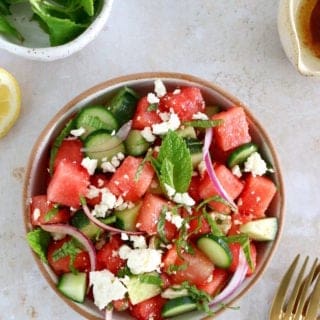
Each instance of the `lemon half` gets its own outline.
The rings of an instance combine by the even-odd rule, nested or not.
[[[12,127],[16,121],[19,116],[21,107],[21,94],[19,85],[16,79],[7,71],[1,68],[0,69],[0,138],[6,135]]]

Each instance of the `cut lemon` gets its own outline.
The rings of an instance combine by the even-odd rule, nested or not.
[[[7,134],[12,127],[16,121],[20,113],[21,105],[21,97],[20,88],[18,83],[16,79],[8,72],[0,67],[0,138]]]

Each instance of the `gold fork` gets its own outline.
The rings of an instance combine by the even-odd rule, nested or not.
[[[279,286],[270,310],[270,320],[317,320],[318,311],[320,304],[320,266],[318,263],[318,259],[315,260],[309,273],[304,277],[305,270],[309,259],[308,256],[304,261],[302,267],[299,272],[295,285],[293,287],[291,294],[286,303],[286,293],[295,270],[299,261],[300,255],[297,255],[284,276]],[[309,290],[311,292],[308,297]]]

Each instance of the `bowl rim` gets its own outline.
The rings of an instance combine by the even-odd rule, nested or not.
[[[69,56],[79,51],[96,38],[100,32],[103,28],[110,15],[113,3],[114,0],[103,0],[100,13],[99,13],[85,31],[84,31],[78,36],[72,40],[62,45],[51,47],[26,47],[22,45],[16,44],[11,42],[4,37],[0,35],[0,48],[17,55],[31,60],[44,61],[52,61],[61,59]]]
[[[229,100],[236,105],[243,107],[250,120],[260,133],[268,147],[275,166],[278,172],[277,180],[277,184],[279,195],[279,203],[278,230],[276,238],[270,246],[268,255],[262,260],[263,264],[254,275],[246,286],[241,288],[240,292],[231,300],[227,302],[226,307],[231,305],[245,295],[257,282],[260,279],[270,263],[273,256],[279,244],[282,235],[285,217],[285,209],[286,205],[285,196],[285,190],[282,171],[278,155],[272,142],[267,132],[256,119],[246,105],[237,98],[214,83],[189,74],[170,72],[145,72],[116,77],[98,84],[84,91],[64,105],[51,119],[42,131],[34,144],[29,156],[24,179],[22,199],[23,205],[24,224],[26,233],[30,231],[29,212],[29,202],[28,195],[30,176],[37,151],[41,145],[42,142],[56,122],[69,110],[88,97],[103,90],[108,91],[108,88],[128,82],[137,80],[154,81],[155,79],[192,82],[196,84],[217,92]],[[78,304],[65,297],[56,289],[56,285],[52,280],[47,271],[44,265],[30,247],[29,248],[42,274],[57,295],[75,311],[88,319],[97,320],[101,320],[101,318],[95,316],[79,307]],[[221,313],[226,308],[221,308],[215,312],[215,316]],[[210,316],[206,316],[201,319],[206,320],[214,319]]]

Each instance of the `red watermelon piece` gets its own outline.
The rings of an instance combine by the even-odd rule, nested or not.
[[[220,119],[224,122],[219,126],[213,128],[214,132],[214,136],[218,147],[222,149],[223,151],[227,151],[237,147],[243,144],[251,141],[251,137],[249,133],[249,127],[243,107],[233,107],[225,111],[220,112],[213,116],[212,119]]]
[[[78,163],[66,159],[62,159],[59,163],[55,171],[49,184],[47,192],[48,200],[53,202],[75,208],[78,208],[80,205],[80,197],[84,197],[87,193],[87,189],[90,183],[90,177],[86,169],[84,168]]]

